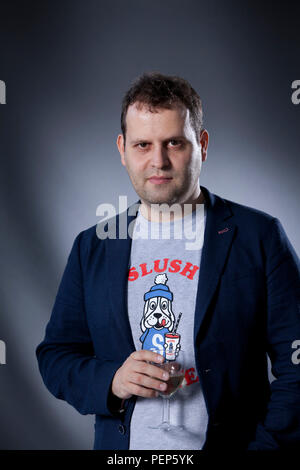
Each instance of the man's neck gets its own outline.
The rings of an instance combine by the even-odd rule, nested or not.
[[[160,208],[156,206],[161,206],[161,204],[149,204],[142,200],[140,208],[141,213],[143,217],[149,221],[154,222],[167,222],[176,220],[186,216],[190,214],[196,210],[198,204],[204,204],[205,200],[202,190],[199,195],[196,199],[183,203],[168,204],[166,209]],[[177,210],[173,211],[171,209],[173,205],[177,207]]]

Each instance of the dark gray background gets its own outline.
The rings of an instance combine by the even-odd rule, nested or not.
[[[93,446],[94,416],[82,416],[66,403],[51,396],[44,386],[37,367],[35,348],[43,338],[61,276],[74,238],[82,230],[97,222],[96,207],[103,202],[118,204],[118,195],[128,195],[128,204],[137,200],[125,169],[121,166],[115,141],[120,129],[120,102],[132,80],[143,72],[154,70],[187,78],[203,100],[205,125],[210,135],[208,160],[203,164],[200,183],[219,195],[265,211],[279,218],[298,254],[300,250],[299,227],[299,135],[300,107],[291,103],[291,82],[300,78],[300,16],[296,1],[259,3],[253,2],[174,0],[44,1],[0,1],[0,77],[7,85],[7,105],[0,105],[1,205],[1,297],[0,338],[7,344],[7,365],[0,365],[0,449],[89,449]]]

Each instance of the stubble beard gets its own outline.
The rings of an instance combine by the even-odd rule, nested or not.
[[[179,203],[185,199],[184,197],[187,192],[189,188],[187,184],[183,184],[186,180],[185,178],[180,187],[172,185],[175,182],[166,183],[166,186],[170,185],[170,187],[159,188],[160,184],[156,189],[154,184],[152,189],[148,189],[144,186],[148,185],[152,184],[146,180],[143,187],[140,182],[136,181],[132,175],[129,175],[133,186],[140,199],[148,205],[155,204],[166,204],[170,205],[174,204]]]

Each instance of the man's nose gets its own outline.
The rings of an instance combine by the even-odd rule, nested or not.
[[[161,168],[168,167],[170,163],[167,150],[162,146],[158,147],[156,147],[153,151],[151,158],[151,163],[152,167],[157,168]]]

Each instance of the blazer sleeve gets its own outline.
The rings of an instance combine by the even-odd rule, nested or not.
[[[300,266],[299,259],[286,234],[279,220],[272,217],[264,240],[265,250],[267,302],[267,350],[272,366],[271,371],[275,378],[270,385],[271,393],[266,414],[264,420],[258,424],[255,438],[249,445],[248,450],[293,448],[300,444],[300,364],[293,359],[295,341],[300,340]]]
[[[36,347],[36,355],[41,376],[47,388],[56,398],[64,400],[74,407],[80,414],[96,414],[113,416],[115,412],[111,410],[111,399],[110,388],[113,376],[122,363],[97,358],[94,353],[93,345],[85,315],[82,273],[80,255],[80,246],[84,232],[81,232],[76,238],[71,249],[58,291],[50,319],[47,325],[44,340]]]

